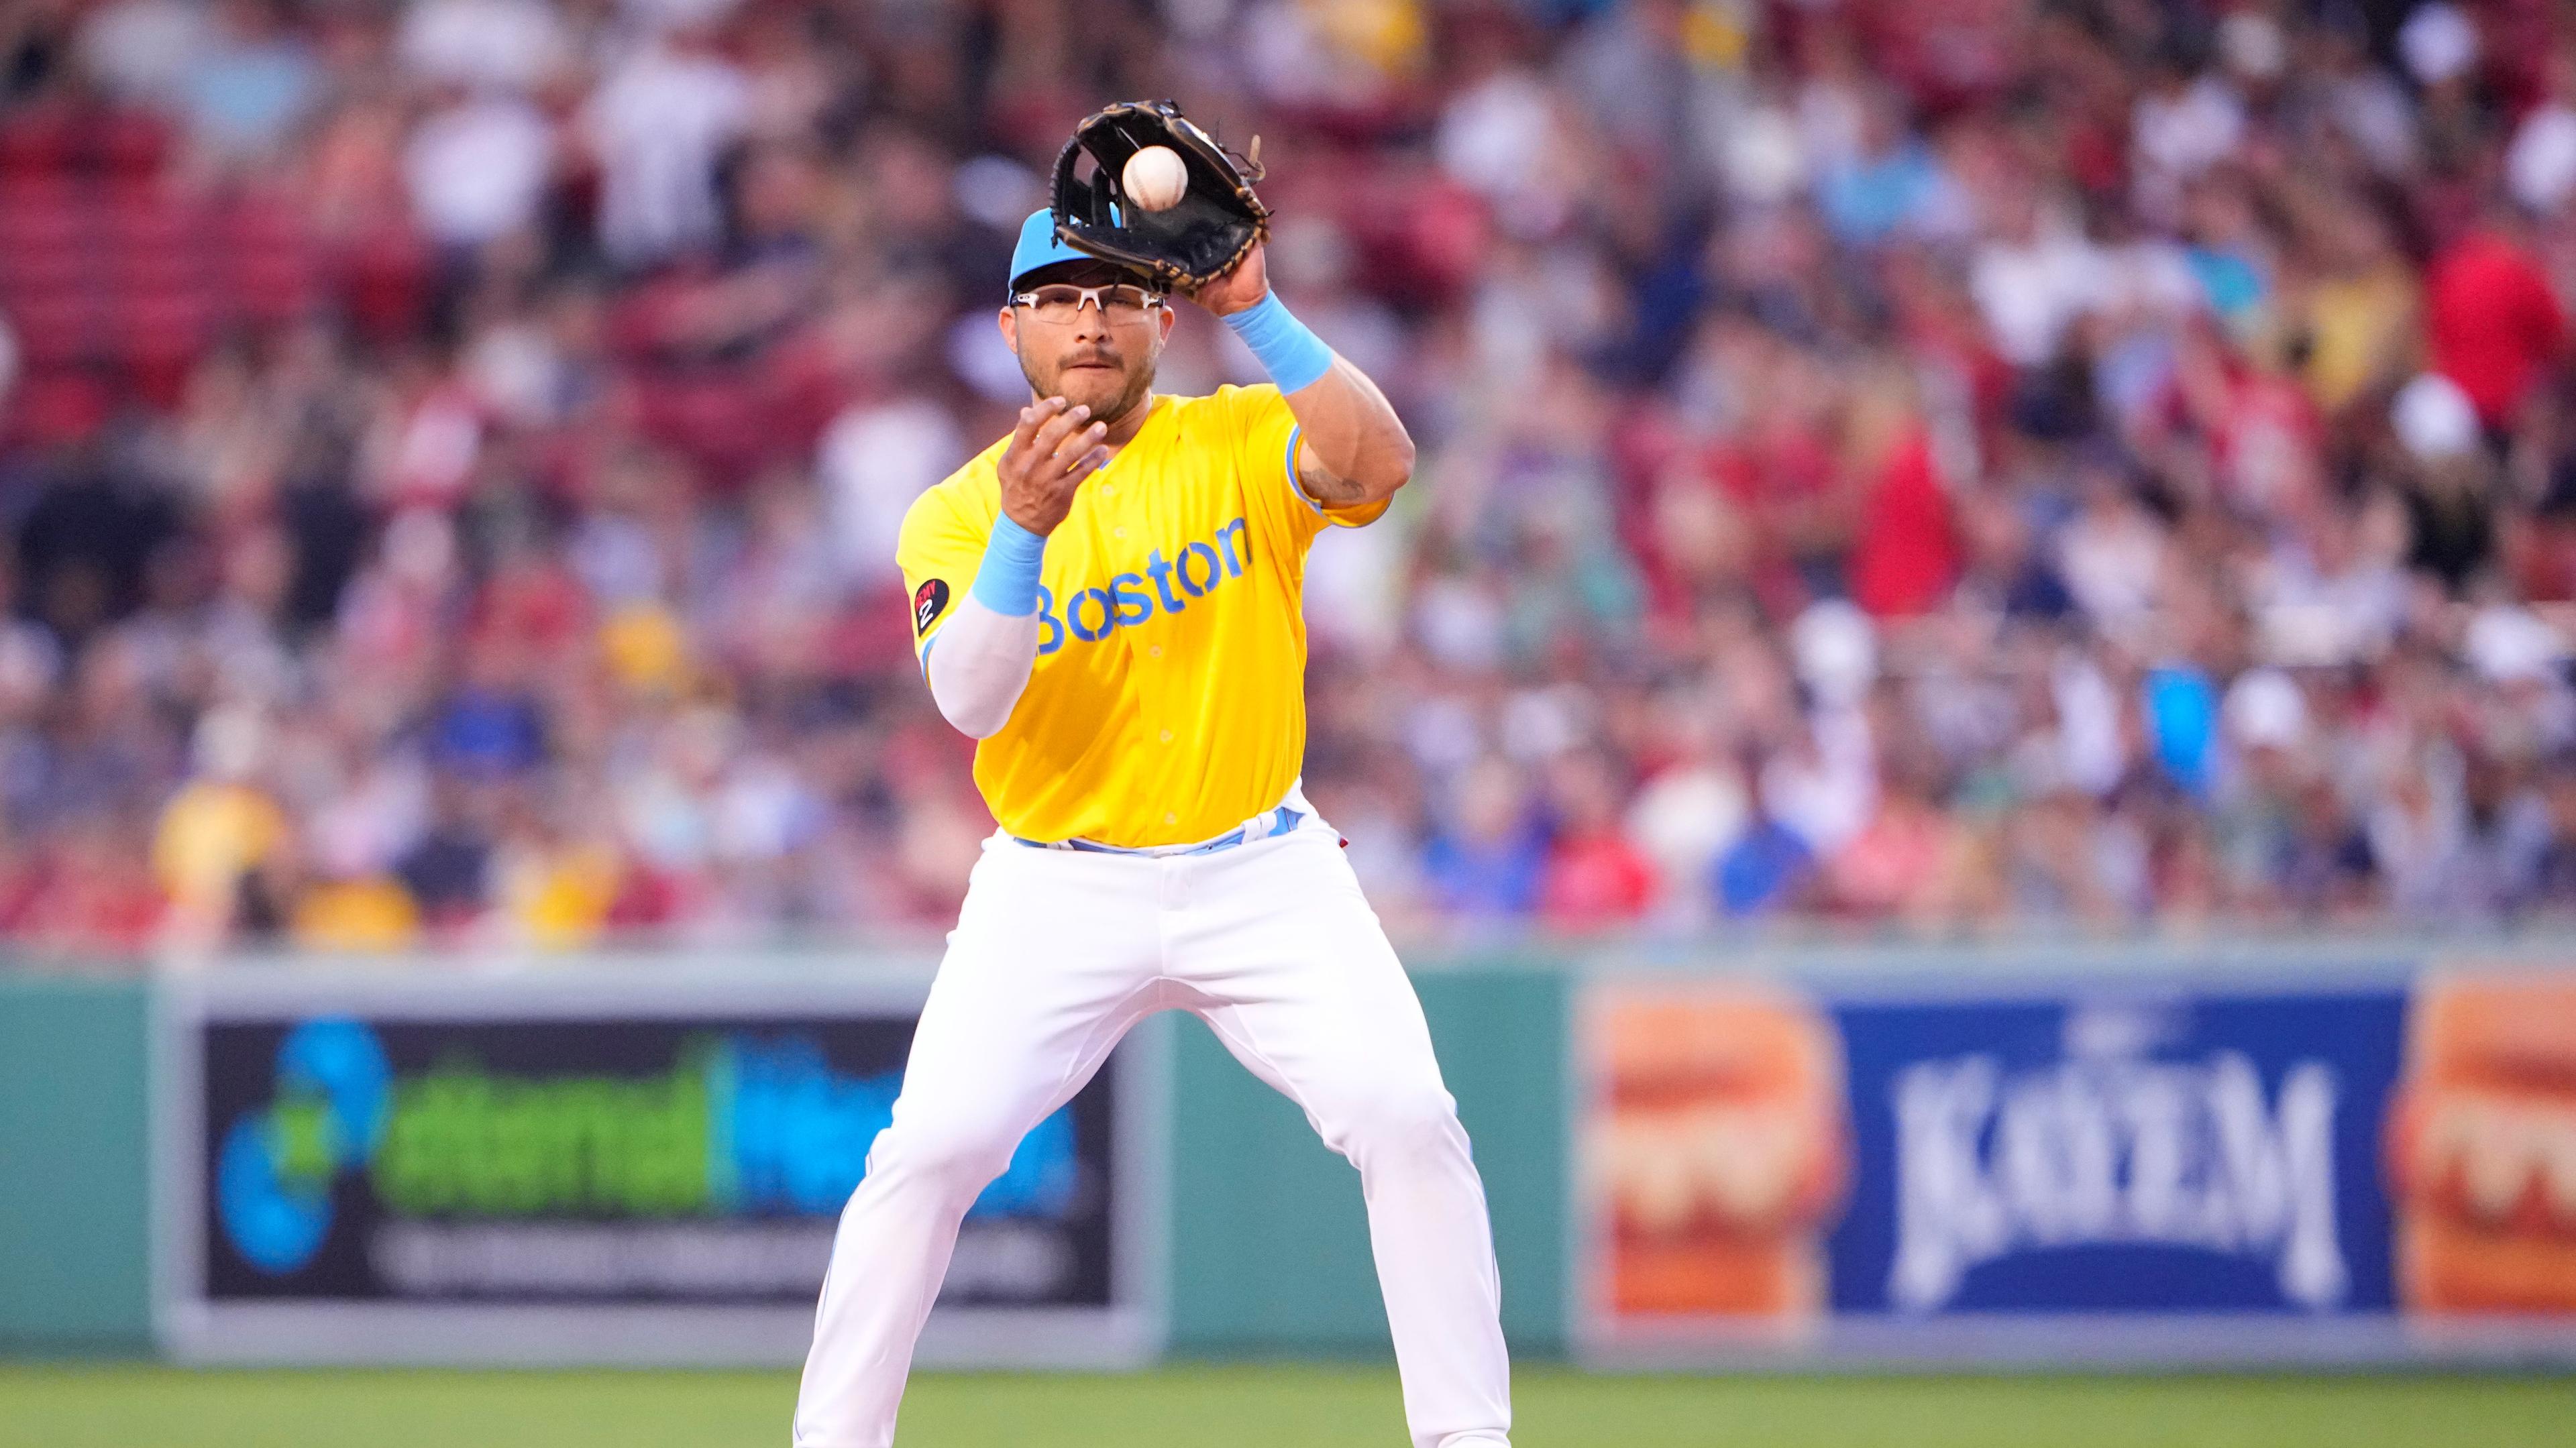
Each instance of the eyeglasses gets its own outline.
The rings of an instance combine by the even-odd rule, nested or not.
[[[1133,284],[1113,284],[1085,287],[1056,283],[1013,294],[1013,303],[1031,308],[1041,321],[1065,323],[1075,320],[1086,301],[1107,321],[1132,322],[1165,305],[1163,295]]]

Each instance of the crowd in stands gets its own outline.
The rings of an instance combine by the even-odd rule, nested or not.
[[[914,667],[892,541],[908,502],[1006,429],[1027,388],[994,328],[1012,234],[1073,122],[1105,99],[1171,95],[1236,147],[1262,136],[1278,291],[1326,340],[1381,381],[1421,443],[1418,475],[1384,522],[1321,539],[1311,564],[1308,784],[1392,925],[1419,933],[1732,931],[1773,919],[1927,931],[2363,924],[2475,927],[2576,909],[2576,379],[2564,315],[2576,296],[2576,15],[2552,0],[214,0],[18,0],[0,9],[0,656],[0,949],[75,954],[833,940],[945,926],[990,821]],[[1182,394],[1260,375],[1229,334],[1186,306],[1160,384]]]

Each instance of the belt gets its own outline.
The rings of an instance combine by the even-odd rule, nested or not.
[[[1009,835],[1016,843],[1030,848],[1149,857],[1171,857],[1212,854],[1295,830],[1307,816],[1301,811],[1284,805],[1216,838],[1198,844],[1152,847],[1121,847],[1080,839],[1044,842]]]

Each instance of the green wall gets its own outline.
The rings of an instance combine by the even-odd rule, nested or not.
[[[148,991],[141,983],[0,975],[0,1351],[133,1354],[150,1350],[149,1187],[146,1168]]]
[[[1178,1355],[1223,1356],[1269,1353],[1379,1354],[1389,1347],[1356,1171],[1321,1145],[1299,1110],[1251,1076],[1195,1021],[1180,1021],[1173,1058],[1173,1120],[1171,1346]],[[1518,1353],[1552,1355],[1564,1349],[1564,998],[1562,974],[1506,967],[1468,972],[1427,972],[1415,977],[1450,1089],[1457,1099],[1487,1189],[1503,1282],[1505,1330]]]

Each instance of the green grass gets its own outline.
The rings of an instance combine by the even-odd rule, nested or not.
[[[1524,1368],[1517,1379],[1518,1448],[1662,1448],[1740,1444],[1752,1448],[2022,1448],[2370,1448],[2532,1448],[2576,1442],[2576,1383],[2566,1379],[2432,1376],[1898,1378],[1786,1377],[1590,1377],[1557,1368]],[[148,1367],[0,1366],[0,1448],[785,1448],[794,1377],[775,1373],[190,1372]],[[1403,1448],[1399,1402],[1392,1372],[1369,1367],[1177,1368],[1140,1376],[924,1375],[913,1384],[904,1414],[904,1448]]]

